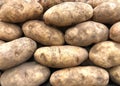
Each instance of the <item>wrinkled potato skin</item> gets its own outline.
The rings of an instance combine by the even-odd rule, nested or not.
[[[78,47],[74,46],[69,46],[65,45],[67,46],[56,46],[46,47],[42,47],[36,50],[36,52],[34,54],[35,60],[41,64],[49,67],[56,68],[62,68],[76,66],[80,64],[85,60],[88,58],[88,52],[83,48]]]
[[[31,20],[33,21],[29,21],[24,24],[22,30],[23,28],[23,31],[25,35],[26,36],[30,38],[31,38],[39,43],[43,44],[44,45],[60,45],[64,44],[64,37],[63,33],[55,28],[49,26],[44,23],[44,22],[36,20]]]
[[[37,45],[36,44],[32,39],[26,37],[22,37],[24,38],[21,38],[14,40],[10,42],[5,43],[1,45],[0,46],[0,69],[3,70],[13,67],[22,63],[29,59],[32,55],[36,49]]]
[[[91,48],[89,55],[90,60],[95,64],[101,67],[108,68],[113,67],[119,65],[120,65],[120,51],[119,53],[120,49],[120,44],[118,43],[117,43],[110,41],[104,41],[106,42],[102,42],[95,45]]]
[[[90,45],[94,43],[96,43],[107,40],[108,38],[108,34],[109,32],[107,27],[103,24],[97,22],[91,21],[86,21],[88,22],[84,22],[79,24],[74,27],[68,29],[65,34],[65,39],[68,44],[80,46],[86,46]]]
[[[94,8],[94,11],[93,20],[99,22],[107,24],[113,24],[120,20],[120,13],[119,8],[120,10],[120,3],[114,2],[107,2],[103,3]]]
[[[50,70],[46,67],[39,64],[35,62],[28,62],[30,63],[25,63],[17,67],[13,68],[10,69],[4,72],[1,77],[1,85],[4,86],[38,86],[43,83],[47,80],[50,74]]]
[[[93,8],[88,4],[87,4],[80,2],[63,2],[63,3],[56,5],[50,8],[44,13],[43,18],[45,21],[45,23],[52,25],[59,26],[59,27],[68,26],[79,23],[85,21],[89,19],[93,16]]]
[[[112,81],[120,85],[120,66],[115,66],[117,67],[114,67],[109,70],[109,74]]]
[[[109,76],[107,72],[108,71],[106,71],[103,69],[98,67],[90,66],[84,66],[82,67],[77,67],[64,69],[57,71],[52,74],[50,78],[50,82],[52,85],[53,86],[106,86],[108,84],[109,80]]]
[[[120,22],[118,22],[114,24],[113,25],[110,29],[110,37],[113,41],[120,42]]]
[[[1,21],[8,22],[17,23],[26,21],[26,20],[38,18],[42,13],[43,12],[43,8],[38,1],[39,0],[6,0],[4,3],[4,1],[2,2],[1,0],[0,18]]]
[[[19,26],[16,25],[3,22],[0,22],[0,39],[6,41],[10,41],[18,38],[22,36],[22,31]]]

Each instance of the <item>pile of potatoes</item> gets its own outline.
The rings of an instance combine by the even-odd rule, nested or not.
[[[0,0],[0,85],[3,86],[120,86],[120,0]]]

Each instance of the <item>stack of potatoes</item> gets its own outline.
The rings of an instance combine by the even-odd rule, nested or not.
[[[0,73],[0,82],[1,86],[120,86],[120,0],[0,0]]]

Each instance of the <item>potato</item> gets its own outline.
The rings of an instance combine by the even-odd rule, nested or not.
[[[120,66],[115,66],[117,67],[114,67],[109,70],[109,74],[112,81],[120,85]]]
[[[88,21],[81,23],[75,26],[68,29],[65,34],[65,39],[68,44],[80,46],[86,46],[90,45],[94,43],[96,43],[107,40],[108,38],[108,34],[109,32],[107,27],[103,24],[97,22],[91,21]]]
[[[16,23],[23,22],[30,19],[34,19],[39,17],[42,13],[43,11],[43,7],[39,4],[38,0],[8,0],[5,2],[1,2],[0,13],[0,20],[5,22],[9,22]]]
[[[63,33],[58,30],[56,30],[58,29],[47,25],[42,21],[34,20],[30,21],[29,21],[24,24],[22,28],[25,35],[26,36],[30,38],[31,38],[39,43],[43,44],[44,45],[60,45],[64,44],[64,38]]]
[[[50,78],[50,82],[52,85],[53,86],[106,86],[108,84],[109,80],[109,76],[107,71],[101,68],[93,66],[81,66],[83,67],[78,67],[68,68],[60,70],[59,70],[53,73]]]
[[[37,62],[43,65],[54,68],[62,68],[76,66],[80,64],[85,60],[86,60],[88,56],[88,52],[83,48],[79,47],[66,45],[67,46],[56,46],[46,47],[42,47],[36,50],[35,54],[34,52],[34,57]]]
[[[7,23],[3,22],[0,22],[0,40],[9,41],[16,39],[22,36],[22,31],[19,26],[18,26],[14,24]]]
[[[0,45],[5,43],[5,41],[1,40],[0,41]]]
[[[113,24],[111,28],[110,29],[110,35],[109,35],[111,39],[117,42],[120,42],[120,22],[116,22],[118,23]]]
[[[120,20],[120,10],[119,12],[120,7],[120,3],[115,2],[117,3],[113,2],[107,2],[103,3],[94,8],[94,11],[93,20],[99,22],[109,24],[113,24],[118,21]]]
[[[36,44],[32,39],[26,37],[22,37],[24,38],[21,38],[14,40],[10,42],[5,43],[1,45],[0,46],[0,70],[4,70],[15,66],[20,64],[24,62],[30,58],[36,49],[37,45]]]
[[[89,55],[89,59],[95,64],[101,67],[108,68],[113,67],[119,65],[120,65],[120,51],[119,53],[120,49],[120,44],[118,43],[117,43],[110,41],[104,41],[106,42],[102,42],[95,45],[91,48]]]
[[[87,4],[80,2],[63,2],[63,3],[56,5],[50,8],[44,13],[43,17],[46,23],[52,25],[64,27],[62,26],[68,26],[79,23],[85,21],[89,19],[93,16],[93,8],[88,4]]]
[[[13,68],[10,69],[5,71],[1,76],[1,85],[4,86],[38,86],[43,83],[47,80],[50,74],[50,72],[48,68],[39,64],[35,62],[27,62],[29,63],[25,63],[17,67]]]

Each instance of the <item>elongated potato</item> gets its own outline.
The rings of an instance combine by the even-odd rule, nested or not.
[[[94,8],[94,11],[93,20],[99,22],[109,24],[113,24],[118,21],[120,20],[120,10],[119,12],[120,7],[120,3],[114,2],[106,2],[104,3],[103,3]]]
[[[87,46],[91,44],[96,43],[107,40],[108,38],[108,34],[109,32],[107,27],[103,24],[97,22],[91,21],[86,21],[88,22],[84,22],[79,24],[74,27],[68,29],[65,34],[65,39],[68,44],[80,46]]]
[[[120,49],[120,44],[118,43],[117,43],[110,41],[107,41],[99,43],[95,45],[94,45],[90,51],[89,56],[90,60],[95,64],[102,67],[107,68],[113,67],[119,65],[120,65],[120,51],[119,53]]]
[[[118,66],[111,68],[109,71],[110,79],[114,82],[120,85],[120,66]]]
[[[1,45],[0,46],[0,69],[2,70],[10,68],[22,63],[29,59],[32,55],[34,51],[35,51],[37,46],[36,47],[36,43],[31,39],[26,37],[22,37],[24,38],[21,38],[14,40],[10,42],[5,43]]]
[[[35,60],[41,64],[49,67],[56,68],[62,68],[76,66],[80,64],[85,60],[86,60],[88,56],[88,52],[83,48],[74,46],[53,46],[49,47],[42,47],[36,50],[36,52],[34,54]]]
[[[89,19],[93,16],[93,8],[88,4],[87,4],[80,2],[63,2],[63,3],[56,5],[50,8],[45,12],[43,17],[46,23],[49,24],[57,26],[70,26],[70,25],[79,23],[85,21]]]
[[[22,28],[25,35],[26,36],[30,38],[31,38],[39,43],[43,44],[44,45],[62,45],[64,42],[64,37],[62,32],[58,30],[56,29],[58,28],[51,27],[47,25],[42,21],[34,20],[30,21],[29,21],[24,24]]]
[[[109,80],[109,76],[107,71],[101,68],[93,66],[85,66],[81,67],[68,68],[60,70],[59,70],[53,73],[50,78],[50,82],[52,85],[53,86],[106,86],[108,84]]]
[[[22,31],[19,26],[18,26],[14,24],[7,23],[3,22],[0,22],[0,40],[9,41],[16,39],[20,37],[21,37],[22,33]]]
[[[2,74],[1,79],[1,85],[4,86],[38,86],[47,80],[50,74],[50,72],[48,68],[39,64],[35,62],[28,62],[30,63],[25,63],[17,67],[9,69],[10,70],[7,70]]]
[[[5,22],[9,22],[16,23],[23,22],[30,19],[34,19],[38,17],[42,14],[43,10],[43,7],[39,4],[38,0],[6,0],[6,2],[1,2],[0,13],[0,20]]]

